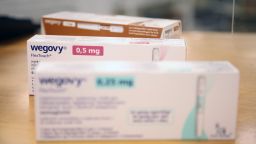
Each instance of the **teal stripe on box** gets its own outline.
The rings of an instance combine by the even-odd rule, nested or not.
[[[182,132],[182,139],[191,140],[207,140],[208,138],[204,130],[203,133],[203,134],[199,136],[196,135],[196,112],[197,110],[195,106],[189,114],[184,124]]]

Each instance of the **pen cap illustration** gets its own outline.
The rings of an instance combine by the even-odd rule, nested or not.
[[[152,61],[159,61],[160,59],[160,52],[159,48],[153,48],[152,53]]]

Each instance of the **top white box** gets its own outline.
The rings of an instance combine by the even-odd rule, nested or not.
[[[42,61],[78,61],[82,60],[93,61],[115,60],[118,61],[122,60],[129,61],[154,61],[177,60],[185,60],[186,56],[186,47],[184,39],[153,39],[131,38],[92,37],[70,36],[64,36],[42,35],[36,35],[27,41],[28,70],[29,84],[29,91],[32,96],[34,93],[34,79],[36,66]]]

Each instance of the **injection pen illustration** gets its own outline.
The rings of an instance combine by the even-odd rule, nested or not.
[[[207,82],[206,81],[206,77],[201,75],[200,75],[197,80],[197,84],[196,99],[196,124],[195,128],[196,126],[195,132],[198,137],[203,135],[204,127],[204,105],[205,101],[206,87]]]
[[[165,33],[164,37],[167,38],[171,38],[171,33],[172,29],[168,29],[170,30],[165,31]]]
[[[159,61],[160,59],[160,52],[159,48],[153,48],[152,53],[152,61]]]

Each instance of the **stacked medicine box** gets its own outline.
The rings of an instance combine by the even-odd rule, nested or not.
[[[180,20],[158,19],[117,15],[113,16],[88,13],[68,12],[59,12],[43,16],[41,21],[42,35],[36,35],[28,40],[27,47],[28,60],[29,94],[35,95],[36,119],[36,139],[44,141],[59,140],[172,140],[176,139],[207,140],[227,140],[235,138],[236,119],[239,81],[239,71],[227,62],[186,62],[186,42],[181,38],[182,28]],[[229,108],[225,109],[228,102]]]

